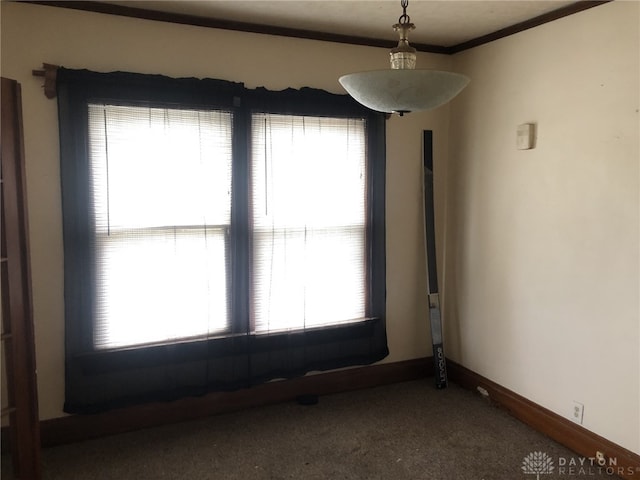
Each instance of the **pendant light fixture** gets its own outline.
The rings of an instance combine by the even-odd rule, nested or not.
[[[390,51],[391,69],[353,73],[340,77],[339,82],[356,101],[373,110],[382,112],[403,114],[415,111],[430,110],[450,101],[469,83],[469,78],[460,74],[436,70],[416,69],[416,49],[409,45],[408,35],[415,27],[406,12],[409,0],[401,0],[403,12],[398,21],[393,27],[399,34],[399,44]]]

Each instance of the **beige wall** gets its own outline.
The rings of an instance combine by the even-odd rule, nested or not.
[[[446,337],[449,356],[475,371],[567,418],[576,400],[584,404],[584,427],[640,454],[639,211],[639,2],[612,2],[454,56],[454,69],[471,77],[472,82],[451,107],[446,275]],[[537,146],[534,150],[518,151],[515,145],[517,124],[537,122]]]
[[[208,77],[244,82],[248,87],[263,86],[274,90],[307,86],[344,93],[337,80],[342,73],[388,67],[388,51],[383,49],[242,33],[124,18],[42,6],[2,2],[2,75],[18,80],[22,84],[27,172],[39,393],[41,419],[62,416],[64,388],[64,336],[63,269],[57,119],[57,102],[44,98],[41,79],[32,77],[31,71],[45,62],[72,68],[86,68],[98,71],[119,70],[180,76]],[[387,131],[388,166],[387,187],[388,332],[390,355],[385,361],[397,361],[430,355],[431,349],[425,319],[423,248],[420,219],[420,173],[422,129],[433,129],[437,140],[436,161],[444,175],[448,132],[448,106],[432,112],[390,119]],[[443,69],[449,68],[451,59],[445,56],[424,54],[418,59],[422,66]],[[445,182],[438,183],[438,193],[443,200]]]

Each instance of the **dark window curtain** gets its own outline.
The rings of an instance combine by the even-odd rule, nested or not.
[[[272,92],[264,89],[248,90],[242,84],[210,79],[182,79],[118,72],[107,74],[60,68],[57,77],[60,143],[64,246],[66,332],[65,337],[65,411],[69,413],[90,413],[138,403],[176,399],[185,396],[249,387],[273,379],[299,376],[311,371],[374,363],[388,355],[385,324],[385,220],[384,215],[385,157],[384,116],[367,110],[345,95],[336,95],[309,88]],[[94,103],[114,105],[229,111],[233,118],[232,200],[230,227],[229,307],[231,328],[224,334],[206,335],[176,342],[115,348],[96,348],[94,331],[96,308],[96,221],[94,217],[89,162],[88,106]],[[261,112],[363,119],[365,123],[367,160],[366,245],[366,313],[361,321],[282,332],[256,334],[250,322],[251,246],[249,165],[251,114]],[[331,185],[327,185],[327,195],[331,195]]]

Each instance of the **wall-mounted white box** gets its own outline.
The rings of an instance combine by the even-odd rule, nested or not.
[[[531,123],[525,123],[527,124],[522,124],[517,127],[517,149],[522,150],[533,149],[535,146],[535,124]]]

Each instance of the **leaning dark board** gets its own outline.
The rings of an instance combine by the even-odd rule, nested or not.
[[[433,166],[433,136],[432,131],[424,130],[423,135],[423,175],[424,181],[423,185],[425,240],[427,271],[427,284],[429,308],[430,327],[432,340],[435,372],[435,382],[438,389],[447,388],[447,382],[446,359],[444,354],[442,326],[437,275],[435,229]]]

